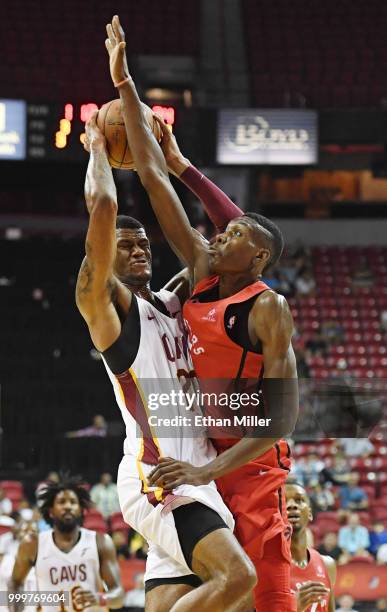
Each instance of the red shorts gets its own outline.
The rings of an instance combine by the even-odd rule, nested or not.
[[[291,559],[290,546],[291,528],[287,519],[284,486],[288,473],[289,457],[278,458],[276,450],[274,449],[264,455],[215,481],[223,499],[233,514],[236,523],[235,534],[238,540],[255,565],[258,578],[258,584],[255,590],[256,611],[269,612],[292,612],[296,610],[294,597],[290,589],[290,563]]]

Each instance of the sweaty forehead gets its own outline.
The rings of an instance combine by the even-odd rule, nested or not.
[[[146,234],[143,228],[137,228],[133,229],[125,228],[120,228],[116,229],[116,234],[117,240],[137,240],[143,238],[147,238]]]

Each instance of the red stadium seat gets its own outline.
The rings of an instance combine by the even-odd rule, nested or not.
[[[100,533],[107,533],[108,529],[105,520],[95,516],[87,517],[86,515],[84,522],[84,527],[88,529],[93,530]]]
[[[123,531],[128,532],[129,530],[129,526],[125,521],[121,513],[113,513],[115,514],[111,515],[110,520],[111,531]]]

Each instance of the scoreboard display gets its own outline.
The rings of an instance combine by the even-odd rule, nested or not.
[[[86,161],[86,154],[83,148],[83,142],[86,122],[98,107],[95,103],[86,103],[78,105],[68,102],[64,104],[27,104],[27,159],[34,160],[75,161]]]
[[[85,124],[99,106],[94,102],[88,102],[77,104],[70,101],[60,104],[31,103],[20,100],[6,100],[0,99],[0,160],[25,160],[71,162],[82,162],[87,160],[87,155],[83,148],[83,143],[85,135]],[[175,125],[175,108],[171,106],[153,105],[152,109],[162,115],[168,124]]]

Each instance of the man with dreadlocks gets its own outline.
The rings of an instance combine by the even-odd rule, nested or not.
[[[51,525],[52,529],[39,533],[29,533],[21,541],[14,565],[10,586],[10,590],[17,591],[22,586],[31,568],[35,567],[37,585],[38,591],[69,593],[69,604],[57,605],[61,612],[86,608],[91,611],[103,608],[122,608],[124,592],[121,584],[119,568],[113,543],[109,535],[97,533],[82,527],[84,511],[90,507],[91,501],[88,491],[79,477],[64,475],[61,481],[48,483],[38,497],[41,512],[45,521]],[[47,611],[52,612],[53,608],[51,604]],[[45,612],[45,606],[41,609]]]

